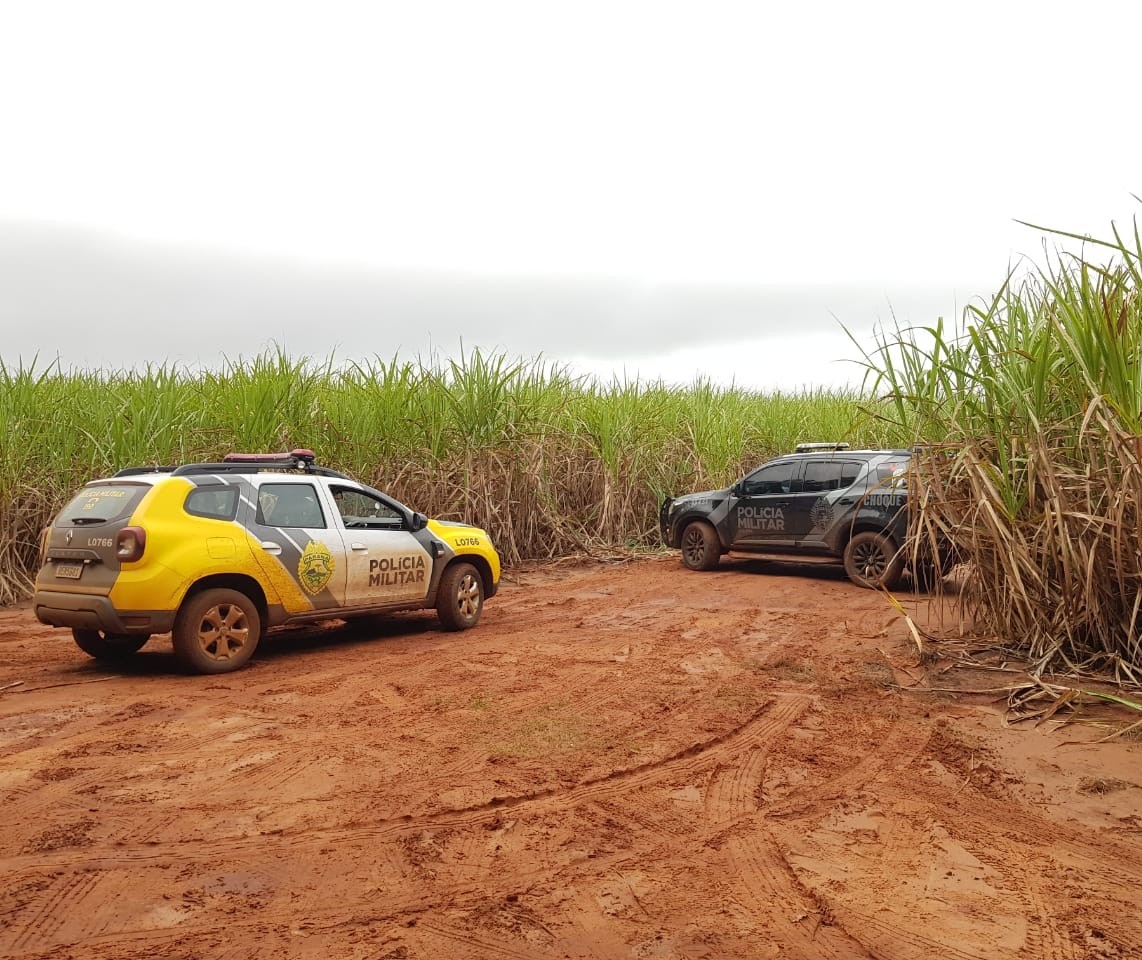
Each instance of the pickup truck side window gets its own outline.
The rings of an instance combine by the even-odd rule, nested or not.
[[[878,485],[895,489],[905,489],[906,485],[907,464],[891,462],[878,465],[876,470]]]
[[[852,485],[860,474],[860,462],[842,461],[811,461],[806,463],[803,481],[804,492],[823,492],[844,489]]]

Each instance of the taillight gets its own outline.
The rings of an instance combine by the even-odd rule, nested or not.
[[[146,534],[144,529],[134,526],[129,526],[121,529],[116,536],[116,557],[121,562],[133,562],[141,559],[145,548]]]
[[[46,562],[46,558],[51,527],[47,526],[42,529],[39,541],[39,562],[41,566]]]

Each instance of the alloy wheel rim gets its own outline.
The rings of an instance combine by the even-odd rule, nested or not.
[[[864,577],[871,579],[878,579],[884,572],[887,564],[880,548],[871,544],[862,548],[858,555],[858,567]]]
[[[684,548],[687,555],[692,562],[700,562],[704,554],[704,543],[700,534],[694,531],[689,531],[686,536]]]
[[[459,611],[465,618],[472,618],[479,610],[480,603],[479,588],[474,576],[467,573],[461,580],[459,585],[457,599]]]
[[[245,613],[237,604],[220,604],[209,609],[203,616],[198,629],[198,641],[201,651],[212,660],[223,661],[229,660],[240,653],[249,641],[249,624]]]

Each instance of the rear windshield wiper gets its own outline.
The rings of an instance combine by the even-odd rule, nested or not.
[[[80,517],[72,518],[71,522],[76,525],[82,525],[108,522],[106,518],[93,517],[87,516],[82,516]]]

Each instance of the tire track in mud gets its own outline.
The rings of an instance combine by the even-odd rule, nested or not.
[[[752,754],[757,746],[780,734],[806,710],[811,699],[801,696],[780,696],[769,701],[740,726],[724,734],[639,767],[618,771],[568,789],[552,789],[514,797],[498,798],[466,808],[386,820],[374,825],[351,826],[292,834],[262,834],[251,837],[184,842],[182,852],[144,848],[93,849],[19,858],[9,864],[12,878],[65,869],[85,871],[82,876],[66,882],[94,884],[109,871],[221,862],[256,862],[264,857],[268,837],[276,836],[290,848],[290,854],[331,846],[366,849],[430,828],[468,830],[500,817],[506,809],[541,817],[594,804],[654,785],[681,772],[687,775],[716,763],[726,764],[742,750]],[[390,898],[385,914],[431,909],[443,896],[452,899],[487,895],[487,880],[437,885],[429,895],[414,895],[401,906],[402,897]],[[18,948],[49,939],[64,921],[61,917],[53,928],[46,923],[59,906],[65,891],[41,906],[23,928]],[[171,931],[133,931],[137,935],[151,940],[191,934],[199,927],[192,921],[181,923]],[[513,872],[512,885],[557,873],[563,868],[550,862],[546,868],[529,875]],[[607,869],[631,856],[628,852],[600,858],[590,869]],[[343,913],[343,906],[335,902],[310,914],[311,918]],[[118,939],[95,936],[92,943],[115,943]],[[249,924],[263,923],[272,910]],[[248,925],[239,919],[235,925],[243,928]],[[664,841],[671,837],[655,832]]]
[[[758,825],[767,838],[764,844],[755,834],[745,838],[733,834],[728,845],[737,865],[738,886],[758,886],[762,892],[746,891],[745,898],[760,906],[776,902],[784,906],[777,914],[805,916],[814,913],[839,919],[850,913],[856,922],[839,926],[854,943],[861,944],[868,938],[860,933],[864,915],[847,909],[835,898],[825,898],[804,882],[773,833]],[[830,774],[826,783],[797,790],[796,794],[765,810],[764,817],[801,822],[822,813],[822,804],[854,794],[871,785],[886,781],[901,781],[930,739],[930,730],[915,727],[915,720],[897,720],[871,753],[840,773]],[[996,864],[1013,892],[1025,905],[1030,955],[1045,960],[1076,960],[1075,950],[1050,913],[1040,889],[1043,881],[1031,871],[1021,871],[1013,878],[1009,864],[1021,863],[1022,857],[1014,855]],[[717,777],[707,792],[706,807],[711,826],[736,821],[758,809],[756,794],[761,788],[763,770],[751,770],[748,763]],[[910,931],[907,916],[897,924],[877,917],[875,928],[889,934],[895,945],[888,951],[881,945],[862,947],[872,956],[899,957],[903,960],[927,958],[936,946],[955,957],[989,960],[989,953],[966,952]],[[789,944],[800,943],[806,957],[831,956],[826,945],[805,940],[802,927],[786,925],[781,934]],[[980,833],[958,837],[966,849],[981,852]],[[994,830],[983,833],[992,836],[991,847],[1003,844]],[[901,783],[897,796],[909,796],[909,788]],[[913,788],[923,777],[908,777]],[[1005,822],[1011,811],[1004,810],[1004,817],[994,822]]]
[[[826,924],[828,915],[812,892],[802,885],[785,861],[775,839],[759,816],[760,794],[768,759],[766,746],[755,746],[741,754],[741,762],[719,767],[711,778],[703,797],[703,810],[707,828],[723,832],[727,826],[740,825],[740,829],[732,829],[724,847],[731,869],[727,870],[735,899],[746,918],[766,917],[767,934],[782,944],[784,957],[794,960],[848,960],[856,956],[873,957],[843,931]]]
[[[994,947],[987,947],[982,951],[966,951],[955,945],[928,936],[877,916],[838,904],[831,904],[829,908],[835,920],[848,930],[869,930],[880,936],[866,936],[868,956],[874,957],[878,960],[930,960],[934,957],[949,960],[994,960],[997,956]],[[1030,954],[1037,960],[1048,960],[1052,955]]]
[[[1046,862],[1079,871],[1092,879],[1113,880],[1125,891],[1142,885],[1142,866],[1126,855],[1118,863],[1106,860],[1104,849],[1085,839],[1091,835],[1084,827],[1060,833],[1060,825],[1043,821],[1023,808],[1019,824],[1014,823],[1010,810],[995,804],[991,818],[964,809],[967,804],[961,803],[939,818],[949,835],[979,859],[1004,876],[1007,891],[1025,905],[1028,944],[1023,953],[1030,958],[1049,960],[1078,960],[1086,951],[1075,944],[1049,907],[1056,884],[1043,867]],[[1142,931],[1137,915],[1105,915],[1102,922],[1128,943]],[[1134,931],[1122,931],[1121,926],[1133,921]],[[1038,850],[1039,856],[1028,858],[1028,849]],[[935,798],[928,796],[935,810],[940,811]],[[980,804],[986,808],[995,802],[989,801]],[[973,808],[980,798],[972,797]],[[1121,869],[1125,860],[1129,869]]]
[[[703,797],[704,815],[709,827],[716,828],[727,826],[756,811],[758,806],[758,798],[768,761],[768,750],[756,747],[746,752],[744,763],[715,769]]]
[[[118,864],[149,864],[193,862],[219,857],[264,844],[267,836],[281,837],[285,842],[324,845],[346,842],[358,844],[371,839],[383,839],[430,826],[461,828],[498,817],[505,811],[534,807],[539,813],[564,810],[601,800],[630,789],[641,789],[681,770],[690,774],[722,757],[773,738],[797,719],[812,701],[807,696],[779,696],[769,701],[738,728],[702,743],[692,745],[668,757],[605,775],[569,788],[550,788],[527,794],[494,798],[477,804],[420,815],[385,818],[374,824],[352,824],[339,827],[297,832],[285,830],[251,836],[189,841],[171,845],[194,847],[194,854],[173,856],[147,849],[119,849],[102,854],[88,847],[80,860],[65,855],[13,858],[10,865],[44,870],[100,863]]]
[[[0,947],[7,952],[23,951],[35,939],[46,940],[63,927],[75,910],[83,901],[101,882],[102,875],[95,873],[82,873],[61,878],[54,883],[44,899],[18,931],[11,931],[11,943],[5,948],[5,932],[0,930]]]
[[[506,946],[501,942],[478,936],[466,930],[433,921],[422,920],[416,925],[417,940],[435,940],[442,949],[428,950],[425,955],[430,956],[445,957],[455,955],[453,951],[456,946],[479,949],[484,956],[509,958],[509,960],[542,960],[545,956],[554,960],[568,956],[563,950],[538,949],[530,944],[525,948],[517,948]],[[423,933],[427,933],[431,935],[424,938]],[[425,947],[433,946],[430,941]]]
[[[753,821],[751,830],[744,830],[729,839],[726,845],[730,865],[735,868],[733,888],[738,902],[750,919],[763,918],[767,935],[781,944],[788,960],[850,960],[876,957],[846,930],[832,925],[832,912],[810,889],[803,886],[787,865],[775,841],[760,821]]]
[[[822,804],[875,784],[891,789],[876,791],[926,802],[933,815],[965,850],[993,867],[1005,882],[1004,889],[1022,904],[1027,928],[1025,954],[1038,960],[1078,960],[1077,949],[1050,910],[1040,870],[1026,868],[1028,846],[1048,851],[1066,847],[1074,859],[1085,859],[1102,874],[1118,873],[1122,882],[1132,886],[1142,882],[1142,863],[1138,872],[1116,871],[1116,865],[1105,863],[1100,844],[1084,842],[1085,830],[1073,830],[1061,838],[1059,825],[1045,821],[1024,809],[1016,823],[1010,808],[987,798],[972,796],[970,803],[949,807],[947,794],[931,786],[924,775],[910,775],[908,771],[930,738],[929,732],[910,729],[898,720],[873,753],[816,789],[812,788],[767,810],[765,816],[799,823],[823,814]],[[968,952],[910,931],[905,917],[898,925],[877,916],[870,925],[894,943],[890,950],[877,943],[875,955],[906,960],[924,960],[936,946],[956,957],[990,960],[991,952]],[[859,933],[869,916],[848,908],[835,898],[829,898],[829,908],[836,917],[852,916],[849,933],[859,941],[869,939]],[[789,871],[796,876],[799,872],[782,849],[781,854]],[[991,817],[979,816],[980,807],[990,808]]]
[[[288,747],[280,751],[275,751],[274,756],[263,759],[259,762],[239,767],[231,771],[229,776],[224,780],[223,785],[239,779],[243,782],[245,789],[275,795],[290,782],[301,778],[306,771],[317,765],[321,757],[286,753]]]
[[[856,763],[828,777],[827,781],[815,787],[805,787],[798,790],[794,797],[778,801],[767,809],[767,815],[774,818],[799,817],[818,812],[823,804],[855,793],[871,781],[878,779],[885,770],[898,771],[910,766],[921,754],[931,738],[931,730],[917,725],[914,719],[897,719],[870,750],[860,756]]]

